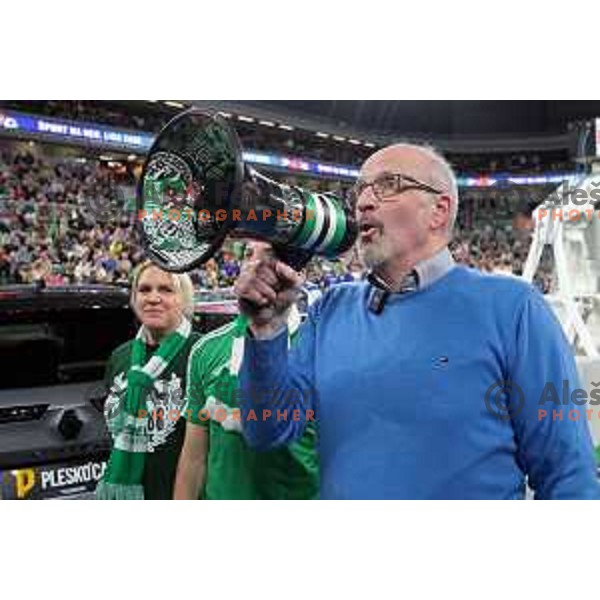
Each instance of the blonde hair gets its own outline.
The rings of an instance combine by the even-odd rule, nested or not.
[[[136,292],[138,284],[142,274],[148,269],[153,267],[169,275],[178,293],[182,297],[183,313],[188,320],[192,320],[194,312],[194,292],[192,280],[186,273],[175,273],[163,270],[157,265],[151,261],[147,260],[140,264],[134,269],[131,280],[131,284],[130,305],[133,307],[135,303]]]

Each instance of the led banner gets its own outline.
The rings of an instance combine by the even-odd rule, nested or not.
[[[358,177],[359,171],[356,167],[324,164],[308,160],[264,153],[245,151],[242,159],[250,163],[273,167],[289,171],[299,171],[309,174],[326,175],[353,180]],[[514,185],[535,185],[551,183],[559,184],[574,175],[562,173],[547,175],[528,175],[516,176],[508,174],[501,174],[492,176],[462,177],[457,178],[458,186],[465,187],[485,188],[492,187],[506,187]]]
[[[357,179],[359,171],[356,167],[339,165],[325,164],[305,159],[250,151],[243,151],[243,157],[244,161],[256,164],[278,168],[290,171],[303,172],[307,174],[311,174],[342,177],[349,179]]]
[[[48,117],[43,117],[12,111],[5,111],[0,108],[0,131],[16,134],[30,134],[56,140],[86,142],[106,148],[116,148],[146,152],[150,147],[154,139],[153,135],[147,133],[115,128],[103,125],[99,125]]]
[[[91,124],[48,117],[44,117],[0,109],[0,134],[17,134],[48,138],[55,141],[73,141],[90,143],[99,147],[126,150],[140,154],[146,153],[150,148],[156,136],[150,133],[115,128],[103,125]],[[355,166],[322,163],[307,159],[254,151],[243,151],[243,160],[252,164],[273,168],[293,173],[331,177],[352,181],[358,177],[359,171]],[[559,184],[572,174],[560,174],[529,176],[513,176],[509,174],[472,177],[458,177],[458,186],[480,188],[553,183]],[[599,118],[596,123],[596,149],[600,153],[600,145],[598,141],[600,122]]]
[[[532,175],[515,176],[506,174],[502,175],[474,177],[458,177],[457,182],[460,187],[483,188],[495,187],[496,188],[507,187],[515,185],[536,185],[554,183],[559,184],[566,180],[573,178],[574,174],[570,173],[558,173],[560,174],[540,175],[530,176]]]

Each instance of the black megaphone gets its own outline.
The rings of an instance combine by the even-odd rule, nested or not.
[[[149,151],[137,189],[137,225],[142,245],[148,257],[163,269],[175,272],[188,271],[206,262],[219,248],[228,234],[265,240],[271,243],[277,257],[296,269],[301,269],[314,254],[334,258],[351,248],[356,238],[357,230],[354,214],[348,203],[329,194],[317,193],[271,180],[243,162],[241,145],[235,132],[222,117],[191,109],[178,115],[163,128]]]

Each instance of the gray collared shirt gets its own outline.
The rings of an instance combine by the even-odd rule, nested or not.
[[[455,262],[449,250],[445,247],[434,255],[417,263],[413,269],[399,283],[395,285],[394,293],[402,294],[424,289],[429,286],[449,272],[455,266]],[[378,276],[374,273],[370,273],[367,278],[373,286],[392,291],[386,283]]]
[[[433,256],[423,260],[416,264],[414,270],[417,276],[417,285],[418,289],[424,289],[445,275],[455,266],[455,262],[448,248],[445,247]]]

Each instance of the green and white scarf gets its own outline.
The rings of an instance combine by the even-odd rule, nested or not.
[[[117,392],[126,392],[125,399],[114,419],[108,421],[109,430],[113,437],[114,445],[103,477],[96,489],[96,498],[101,500],[144,499],[143,480],[145,457],[148,448],[147,417],[141,417],[142,411],[148,415],[146,398],[160,376],[183,348],[191,332],[191,323],[184,317],[178,328],[163,339],[153,356],[146,363],[146,343],[147,333],[143,325],[133,342],[129,369],[126,381]]]

